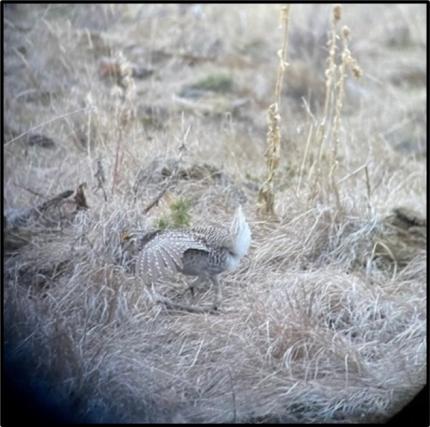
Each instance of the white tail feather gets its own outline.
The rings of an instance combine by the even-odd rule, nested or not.
[[[242,211],[241,205],[239,206],[236,211],[231,227],[231,231],[233,239],[233,243],[232,248],[234,254],[241,258],[246,255],[249,249],[251,241],[251,232],[250,228]]]

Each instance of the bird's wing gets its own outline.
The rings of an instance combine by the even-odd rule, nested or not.
[[[165,277],[181,269],[183,265],[182,258],[185,251],[189,249],[194,249],[208,252],[208,247],[202,241],[192,234],[186,232],[176,231],[168,231],[157,235],[144,246],[137,260],[137,269],[138,275],[146,278],[153,282],[160,278]]]
[[[223,228],[211,226],[201,226],[199,227],[193,227],[192,230],[196,235],[200,235],[203,241],[207,243],[208,245],[216,247],[227,247],[227,248],[231,246],[232,242],[231,236],[228,230]]]

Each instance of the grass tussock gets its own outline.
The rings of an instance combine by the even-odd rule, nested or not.
[[[398,8],[374,5],[294,5],[288,24],[291,71],[299,61],[307,73],[288,73],[284,91],[287,19],[284,9],[284,35],[274,31],[279,13],[279,5],[233,5],[229,6],[186,4],[182,5],[62,5],[6,5],[5,10],[4,279],[5,354],[9,366],[26,366],[28,388],[40,390],[57,406],[68,410],[78,420],[97,422],[266,422],[325,423],[383,422],[403,407],[426,383],[426,154],[423,150],[425,87],[420,81],[397,83],[415,60],[418,75],[423,66],[425,25],[421,5],[402,5]],[[240,203],[252,230],[252,247],[237,271],[220,276],[224,293],[219,314],[193,313],[160,305],[135,273],[134,260],[142,241],[134,237],[164,227],[227,224]],[[180,305],[190,304],[189,278],[180,275],[157,285],[157,293]],[[203,306],[214,299],[213,288],[203,282],[196,290],[193,305]],[[201,81],[189,104],[175,102],[197,76],[214,76]],[[263,181],[269,182],[265,206],[277,216],[261,217],[256,208]],[[318,90],[307,94],[296,90],[310,74]],[[400,39],[382,23],[406,25]],[[284,45],[280,66],[274,49]],[[351,29],[339,28],[342,21],[351,22]],[[362,74],[360,82],[346,76]],[[269,104],[269,132],[265,119]],[[399,51],[406,61],[399,65]]]

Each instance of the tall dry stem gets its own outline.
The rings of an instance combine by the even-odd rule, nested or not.
[[[318,153],[310,170],[309,179],[312,178],[314,171],[316,171],[312,185],[313,191],[313,198],[322,191],[320,182],[323,176],[327,177],[328,172],[323,170],[322,159],[324,150],[323,149],[328,137],[328,133],[332,115],[334,95],[334,88],[336,77],[337,68],[336,59],[337,35],[337,25],[341,18],[342,14],[342,9],[341,5],[337,4],[333,7],[331,19],[331,28],[329,38],[327,44],[329,52],[327,59],[327,65],[325,71],[325,91],[324,106],[322,118],[316,130],[316,145]]]
[[[265,154],[267,169],[267,178],[259,190],[257,207],[259,211],[267,215],[275,216],[274,206],[275,196],[273,188],[273,182],[276,170],[279,164],[280,156],[281,133],[280,126],[280,106],[281,96],[285,73],[288,64],[286,60],[287,56],[288,40],[288,24],[289,20],[290,6],[288,5],[281,8],[281,22],[284,28],[283,41],[282,47],[278,54],[280,60],[279,64],[275,89],[275,102],[269,106],[268,113],[268,118],[267,147]]]
[[[330,38],[328,43],[329,51],[329,55],[327,59],[327,67],[325,73],[325,98],[324,103],[323,118],[322,123],[325,124],[328,122],[328,117],[333,97],[333,88],[336,76],[337,65],[336,64],[336,50],[337,28],[337,24],[340,20],[342,15],[342,10],[341,5],[338,4],[333,7],[331,23],[331,27]]]
[[[122,157],[121,148],[121,144],[123,137],[125,128],[130,125],[135,115],[135,109],[134,100],[136,93],[136,86],[132,74],[132,69],[130,64],[121,51],[117,55],[117,61],[119,68],[119,72],[117,78],[117,84],[121,91],[121,99],[120,104],[116,106],[117,128],[117,143],[115,153],[115,158],[112,176],[112,194],[113,194],[117,183]]]
[[[338,164],[338,160],[337,156],[340,139],[340,130],[343,105],[345,94],[345,81],[348,69],[350,69],[353,75],[357,78],[361,76],[362,72],[356,61],[352,56],[348,45],[350,33],[350,29],[346,26],[343,26],[341,31],[342,49],[341,62],[339,66],[339,71],[335,87],[335,108],[332,129],[332,146],[331,157],[330,180],[330,185],[336,200],[337,209],[341,210],[339,191],[335,178],[335,174]]]
[[[284,80],[285,72],[288,66],[287,58],[288,44],[288,24],[289,20],[290,6],[288,5],[281,8],[281,25],[284,25],[283,44],[281,50],[278,51],[278,55],[280,60],[279,64],[276,84],[275,89],[275,101],[278,105],[278,109],[280,105],[281,96]]]
[[[342,112],[345,95],[345,81],[348,69],[356,79],[361,76],[362,72],[356,61],[352,56],[348,46],[350,31],[346,25],[341,29],[342,51],[340,64],[336,64],[336,57],[337,25],[342,15],[341,5],[335,5],[332,10],[330,38],[328,43],[329,52],[325,74],[325,95],[323,117],[316,131],[318,152],[316,159],[310,170],[309,178],[315,169],[316,171],[313,182],[313,196],[319,195],[327,203],[331,194],[335,197],[337,211],[342,211],[338,185],[335,175],[338,164],[338,148],[340,141],[340,133]],[[331,140],[331,151],[329,154],[327,144]]]
[[[279,123],[280,125],[280,117],[278,109],[278,104],[274,103],[269,107],[268,114],[267,148],[265,153],[268,176],[259,191],[258,198],[259,210],[267,215],[274,215],[274,199],[275,197],[273,189],[273,181],[276,170],[279,164],[280,156],[280,149],[281,133]]]

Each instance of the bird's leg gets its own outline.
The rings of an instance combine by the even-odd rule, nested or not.
[[[194,300],[195,293],[194,292],[195,285],[201,280],[201,277],[197,276],[196,279],[193,280],[191,284],[189,284],[189,288],[191,295],[192,300]]]
[[[218,309],[221,302],[221,287],[219,282],[216,276],[211,276],[210,279],[215,286],[215,300],[213,306],[213,307],[216,311]]]

